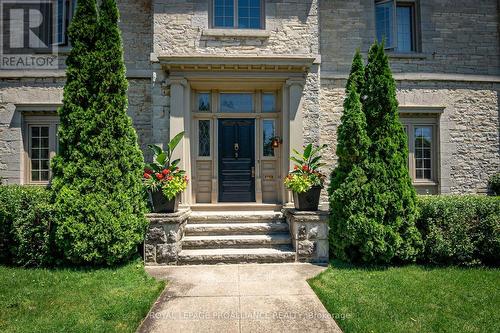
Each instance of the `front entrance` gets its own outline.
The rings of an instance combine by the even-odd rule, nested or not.
[[[219,202],[255,202],[255,119],[219,119],[218,127],[219,179]]]

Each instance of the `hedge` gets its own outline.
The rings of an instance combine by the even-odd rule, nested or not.
[[[49,265],[52,261],[52,252],[54,248],[52,244],[52,230],[55,213],[50,202],[50,192],[46,189],[41,187],[12,185],[10,186],[0,186],[0,263],[7,264],[12,264],[20,266],[44,266]]]
[[[456,196],[423,196],[418,198],[419,214],[417,226],[422,235],[424,242],[424,250],[419,261],[432,264],[471,265],[500,265],[500,197],[494,197],[470,195]]]

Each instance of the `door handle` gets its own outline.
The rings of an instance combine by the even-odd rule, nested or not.
[[[255,167],[251,167],[251,177],[254,178],[255,178]]]

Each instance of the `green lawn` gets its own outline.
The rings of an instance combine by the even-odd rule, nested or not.
[[[0,332],[134,332],[164,287],[164,283],[155,280],[146,274],[142,265],[138,261],[113,269],[94,269],[90,270],[60,269],[28,269],[0,267]]]
[[[437,268],[414,266],[373,269],[355,267],[332,261],[332,267],[309,281],[312,287],[344,332],[459,332],[500,332],[500,269],[466,268]]]

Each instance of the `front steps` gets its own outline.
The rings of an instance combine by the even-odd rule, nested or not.
[[[271,211],[229,211],[225,212],[217,211],[194,211],[189,218],[182,241],[182,250],[179,254],[178,264],[207,264],[230,263],[268,263],[291,262],[295,261],[295,253],[293,249],[288,226],[281,212]]]

